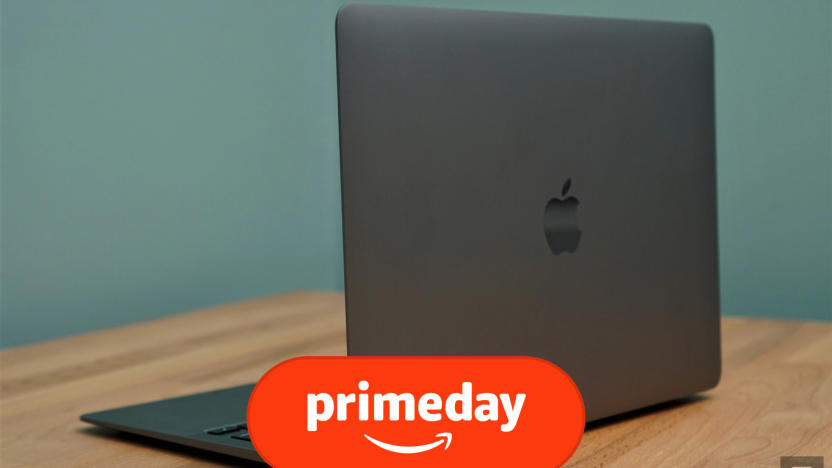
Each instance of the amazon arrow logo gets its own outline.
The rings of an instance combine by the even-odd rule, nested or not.
[[[443,432],[435,435],[441,440],[427,444],[415,446],[402,446],[385,443],[375,439],[364,433],[365,438],[377,446],[385,450],[396,453],[405,454],[413,454],[425,452],[433,449],[444,444],[445,445],[444,449],[447,450],[451,443],[452,439],[452,433]]]

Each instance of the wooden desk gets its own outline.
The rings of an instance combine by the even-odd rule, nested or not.
[[[235,304],[0,352],[2,371],[0,466],[215,466],[246,465],[242,461],[90,427],[77,419],[81,413],[256,381],[270,366],[296,355],[341,355],[345,353],[343,296],[329,293],[300,293]],[[832,465],[832,323],[724,318],[723,323],[724,372],[720,385],[714,390],[686,400],[592,424],[568,466],[627,466],[754,465],[779,466],[780,455],[825,455],[827,466]]]

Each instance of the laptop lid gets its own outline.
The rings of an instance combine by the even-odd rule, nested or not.
[[[706,25],[358,4],[344,7],[336,20],[348,348],[352,355],[529,355],[548,359],[568,372],[580,387],[589,421],[690,394],[716,385],[720,372],[720,351],[714,123],[713,41]]]

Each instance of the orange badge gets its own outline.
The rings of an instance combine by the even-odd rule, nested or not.
[[[580,392],[570,377],[560,368],[545,360],[528,357],[306,357],[291,359],[274,367],[258,382],[249,401],[247,420],[253,444],[261,457],[273,467],[284,468],[350,466],[373,467],[452,467],[467,466],[490,467],[522,466],[527,468],[559,466],[566,462],[576,449],[584,430],[585,412]]]

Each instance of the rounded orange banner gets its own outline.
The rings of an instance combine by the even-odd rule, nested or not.
[[[272,368],[257,384],[250,398],[247,413],[248,428],[257,453],[273,467],[284,468],[350,466],[373,467],[452,467],[467,466],[490,467],[522,466],[527,468],[560,466],[575,452],[583,433],[585,421],[583,401],[577,386],[563,370],[548,361],[529,357],[302,357],[288,360]]]

